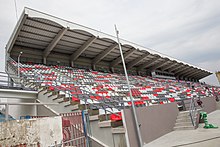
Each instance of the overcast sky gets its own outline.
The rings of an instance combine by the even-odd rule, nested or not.
[[[19,17],[25,7],[29,7],[64,19],[90,27],[106,33],[114,35],[114,24],[116,24],[120,32],[120,37],[143,46],[150,48],[172,57],[213,72],[220,70],[220,0],[139,0],[61,0],[16,0],[18,16]],[[0,71],[4,71],[4,48],[13,30],[17,21],[14,0],[0,0],[0,48],[1,52],[0,57]],[[215,75],[213,75],[203,79],[208,83],[218,85]]]

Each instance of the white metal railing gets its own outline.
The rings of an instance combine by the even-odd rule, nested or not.
[[[196,126],[195,119],[197,111],[196,105],[194,97],[191,98],[191,99],[189,112],[192,124],[194,127]]]

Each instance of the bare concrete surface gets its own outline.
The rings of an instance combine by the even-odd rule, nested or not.
[[[220,102],[217,102],[217,109],[220,110]]]
[[[144,145],[144,147],[162,147],[160,146],[167,147],[183,147],[181,146],[188,147],[220,147],[220,110],[215,110],[217,111],[212,112],[209,114],[208,115],[208,122],[219,127],[218,129],[205,129],[203,128],[204,124],[199,124],[199,128],[195,130],[185,130],[173,131],[149,143]]]

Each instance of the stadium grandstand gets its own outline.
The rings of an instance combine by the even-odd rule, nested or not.
[[[199,82],[199,80],[212,74],[212,72],[203,69],[178,60],[128,41],[120,39],[121,44],[129,78],[131,91],[131,96],[129,93],[129,88],[124,74],[122,62],[116,37],[87,27],[46,14],[29,8],[25,8],[6,46],[6,53],[5,74],[8,80],[6,85],[1,87],[5,91],[8,89],[18,90],[17,95],[32,97],[30,102],[21,98],[23,102],[9,103],[2,103],[5,107],[0,116],[12,119],[24,119],[58,116],[62,117],[63,136],[61,140],[63,145],[88,146],[139,146],[149,142],[173,130],[190,129],[195,129],[198,127],[197,114],[198,108],[197,99],[201,99],[208,108],[204,108],[213,112],[215,107],[210,104],[215,104],[215,99],[212,98],[220,95],[220,88]],[[169,121],[169,129],[159,127],[158,132],[151,132],[146,135],[144,127],[145,116],[140,114],[145,114],[145,110],[153,111],[154,109],[162,115],[167,116],[166,110],[170,112],[169,115],[173,114],[172,119],[167,120],[163,117],[155,122],[158,126],[168,127],[160,123]],[[132,119],[130,111],[132,104],[132,98],[138,114],[138,119],[141,129],[142,143],[138,142],[134,132],[129,131]],[[179,111],[183,111],[183,114],[189,114],[189,119],[185,122],[187,126],[176,124],[176,118],[179,117]],[[17,104],[22,113],[18,111],[11,113],[10,103],[13,106]],[[72,124],[74,127],[67,131],[66,128]],[[60,143],[59,140],[53,140],[55,145]],[[42,140],[38,140],[36,145],[42,144]],[[71,115],[75,119],[69,119]]]

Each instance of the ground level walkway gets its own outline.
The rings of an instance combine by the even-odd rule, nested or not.
[[[217,110],[209,114],[208,115],[208,119],[209,123],[216,125],[219,127],[218,129],[205,129],[203,128],[204,124],[199,124],[199,128],[195,130],[188,130],[174,131],[167,134],[145,145],[147,147],[220,147],[220,114],[220,110]]]

